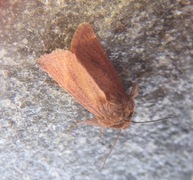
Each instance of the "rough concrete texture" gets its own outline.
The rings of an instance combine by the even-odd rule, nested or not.
[[[98,1],[92,0],[88,1],[84,0],[68,1],[59,0],[55,1],[47,0],[0,0],[0,7],[0,101],[0,171],[1,179],[30,179],[34,180],[39,179],[90,180],[98,179],[105,180],[175,180],[193,180],[193,49],[193,4],[191,0],[118,0],[112,1],[104,0]],[[140,94],[136,101],[137,106],[134,121],[141,121],[153,120],[165,117],[177,116],[164,121],[148,124],[134,124],[128,129],[122,132],[116,145],[104,168],[101,169],[104,158],[110,150],[118,132],[110,129],[105,130],[103,137],[99,127],[82,126],[78,127],[71,132],[67,131],[70,126],[79,120],[86,119],[93,116],[77,103],[75,99],[63,90],[44,72],[40,68],[37,63],[37,59],[43,54],[58,48],[68,49],[74,32],[78,25],[84,21],[89,22],[94,28],[128,91],[134,81],[145,72],[151,72],[140,82]]]

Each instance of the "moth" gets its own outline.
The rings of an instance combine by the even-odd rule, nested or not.
[[[48,73],[60,86],[74,97],[78,102],[96,117],[82,121],[86,124],[95,126],[99,126],[103,128],[108,128],[125,129],[129,127],[131,123],[135,108],[134,100],[138,94],[138,80],[133,86],[131,91],[128,95],[117,73],[97,37],[90,24],[85,22],[79,25],[73,37],[70,50],[57,49],[49,54],[43,55],[38,61],[42,69]]]

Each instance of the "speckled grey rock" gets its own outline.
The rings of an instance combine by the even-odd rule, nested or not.
[[[156,1],[152,0],[99,1],[89,0],[66,1],[36,0],[32,1],[24,0],[0,0],[0,7],[0,107],[0,171],[1,179],[19,180],[24,179],[41,179],[90,180],[98,179],[105,180],[166,180],[193,180],[193,49],[193,4],[191,0],[175,0],[171,1],[165,0]],[[74,32],[78,25],[84,21],[89,22],[94,28],[128,91],[134,81],[145,72],[151,72],[140,82],[140,94],[136,101],[136,108],[135,121],[142,121],[153,120],[174,115],[178,116],[165,121],[149,124],[134,124],[127,130],[121,132],[121,136],[103,170],[101,168],[104,158],[111,148],[116,137],[117,131],[109,129],[105,130],[103,138],[98,127],[81,126],[70,132],[66,131],[75,122],[93,116],[82,107],[67,93],[63,90],[44,72],[40,68],[37,63],[37,59],[43,54],[58,48],[68,49]]]

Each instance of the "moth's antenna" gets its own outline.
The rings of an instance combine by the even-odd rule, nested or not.
[[[121,133],[121,129],[120,129],[117,135],[117,137],[114,142],[112,147],[109,152],[105,158],[103,162],[102,169],[104,168],[104,164],[105,165],[107,160],[115,146],[119,138]]]
[[[146,121],[142,122],[130,121],[133,123],[149,123],[161,121],[171,118],[174,118],[178,116],[171,116],[169,117],[163,118],[155,120]]]

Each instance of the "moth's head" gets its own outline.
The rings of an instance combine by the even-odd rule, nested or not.
[[[98,118],[98,123],[103,127],[121,129],[125,129],[129,127],[134,113],[135,104],[133,99],[129,97],[130,98],[126,98],[113,101],[109,102],[103,107],[102,116]]]
[[[130,98],[124,103],[123,108],[123,110],[121,115],[118,120],[116,125],[112,126],[112,128],[125,129],[126,129],[130,126],[134,112],[135,104],[133,99],[131,98]]]

